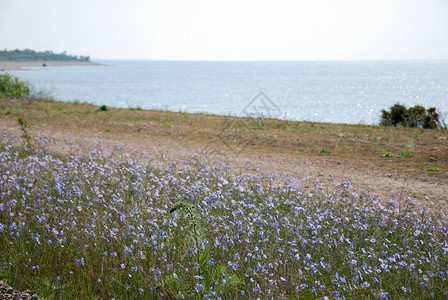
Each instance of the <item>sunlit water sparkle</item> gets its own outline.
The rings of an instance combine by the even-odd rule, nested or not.
[[[86,101],[90,103],[118,107],[137,107],[187,112],[204,112],[222,115],[246,116],[247,111],[246,106],[262,91],[277,109],[265,111],[265,115],[293,120],[303,120],[327,122],[376,124],[379,120],[381,109],[387,108],[397,102],[407,105],[418,104],[437,107],[444,114],[448,114],[448,62],[444,61],[411,62],[399,61],[343,62],[218,62],[152,61],[98,61],[104,65],[91,66],[37,67],[11,73],[29,81],[39,90],[43,90],[58,99]]]

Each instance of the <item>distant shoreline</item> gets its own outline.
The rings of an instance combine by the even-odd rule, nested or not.
[[[25,61],[0,61],[0,71],[10,71],[23,70],[28,67],[42,67],[44,63],[47,67],[70,66],[91,66],[100,65],[102,64],[94,62],[88,61],[89,62],[81,61]]]

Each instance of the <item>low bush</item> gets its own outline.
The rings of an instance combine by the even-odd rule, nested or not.
[[[0,97],[5,98],[21,98],[26,97],[30,95],[30,88],[31,90],[30,84],[26,81],[21,80],[17,77],[9,74],[8,72],[4,74],[0,74]]]
[[[105,105],[103,105],[99,107],[98,110],[99,111],[107,111],[110,109]]]
[[[442,124],[440,120],[440,115],[435,107],[426,108],[420,105],[416,105],[413,107],[408,108],[405,106],[397,103],[390,107],[389,111],[386,110],[382,110],[380,125],[387,126],[394,126],[413,127],[429,129],[433,129],[442,128]]]

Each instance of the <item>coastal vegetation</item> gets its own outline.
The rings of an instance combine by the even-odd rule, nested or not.
[[[80,56],[70,55],[65,52],[59,53],[55,53],[52,51],[45,51],[41,52],[28,49],[21,50],[17,49],[13,50],[9,50],[3,49],[5,50],[0,50],[0,60],[13,61],[32,61],[36,60],[41,61],[82,61],[86,62],[90,61],[90,56]]]
[[[406,106],[397,103],[390,107],[389,111],[385,110],[382,110],[381,120],[380,124],[386,126],[395,126],[413,127],[429,129],[446,128],[447,127],[443,119],[440,118],[440,114],[435,107],[431,107],[427,109],[420,105],[416,105],[412,107],[407,108]]]
[[[0,75],[0,97],[5,98],[22,98],[26,97],[30,95],[31,88],[30,84],[26,81],[21,80],[17,77],[9,74],[5,73]]]

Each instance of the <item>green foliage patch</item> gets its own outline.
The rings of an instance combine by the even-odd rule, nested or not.
[[[327,154],[331,153],[331,149],[326,147],[323,147],[320,151],[320,153],[324,153]]]
[[[105,112],[109,110],[109,108],[105,105],[101,105],[98,109],[98,111],[101,111]]]
[[[413,127],[429,129],[435,129],[439,128],[446,127],[440,119],[440,115],[435,107],[426,108],[420,105],[416,105],[413,107],[408,108],[405,106],[397,103],[390,107],[389,111],[383,109],[382,112],[380,124],[384,126],[394,126]]]
[[[404,150],[400,151],[397,155],[397,157],[409,157],[413,155],[415,153],[412,151],[407,150]]]
[[[0,74],[0,97],[5,98],[21,98],[29,96],[31,89],[30,84],[26,81],[21,80],[17,77],[9,74],[8,72],[4,74]]]

